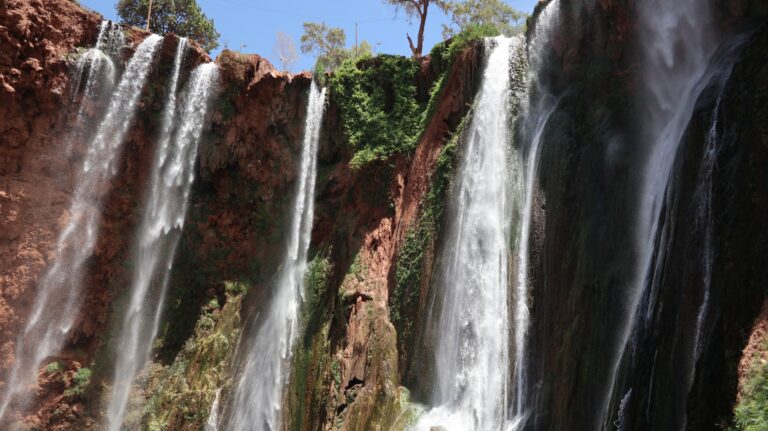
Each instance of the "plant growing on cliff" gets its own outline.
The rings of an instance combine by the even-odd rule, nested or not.
[[[741,384],[741,397],[737,405],[734,410],[734,430],[755,431],[768,429],[768,363],[762,355],[757,355],[752,360],[746,375],[746,379]],[[764,341],[761,347],[761,351],[768,351],[768,342]]]
[[[70,382],[71,386],[65,390],[64,395],[70,397],[79,397],[83,395],[91,380],[92,373],[91,369],[87,368],[79,368],[72,378],[72,381]]]
[[[363,59],[357,62],[347,61],[337,71],[331,79],[332,94],[341,110],[342,127],[347,141],[355,152],[350,164],[353,169],[357,169],[374,160],[384,160],[397,153],[408,153],[414,150],[424,107],[417,100],[417,93],[415,79],[419,66],[415,61],[404,57],[387,55],[380,55],[375,58]]]
[[[163,35],[170,33],[196,40],[207,51],[211,51],[219,46],[218,40],[220,35],[216,30],[212,19],[207,18],[195,0],[152,0],[152,6],[149,30],[155,33]],[[116,7],[118,15],[125,24],[143,28],[147,27],[147,20],[150,16],[149,11],[150,0],[119,0]]]

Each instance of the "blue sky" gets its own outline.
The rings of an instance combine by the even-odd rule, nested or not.
[[[261,54],[279,67],[274,50],[276,32],[284,32],[293,38],[300,58],[292,68],[295,71],[311,69],[315,61],[311,54],[300,54],[299,41],[304,21],[325,22],[332,27],[342,27],[346,33],[349,46],[355,42],[355,22],[359,22],[358,29],[359,40],[366,40],[375,47],[376,52],[408,55],[410,53],[405,35],[407,31],[414,37],[418,26],[417,21],[409,24],[404,14],[395,15],[393,8],[379,0],[197,0],[208,17],[212,18],[221,36],[220,43],[234,50],[240,50],[243,44],[242,52]],[[425,39],[425,53],[441,39],[442,24],[448,22],[448,18],[434,7],[428,17]],[[81,4],[100,13],[109,19],[116,19],[115,6],[118,0],[80,0]],[[527,13],[531,12],[537,0],[506,0],[508,4]],[[217,56],[219,49],[211,54]]]

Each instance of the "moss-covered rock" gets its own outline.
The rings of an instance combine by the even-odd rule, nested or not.
[[[230,368],[232,359],[240,330],[242,301],[247,287],[240,284],[226,283],[226,303],[221,307],[215,299],[203,308],[203,312],[196,324],[193,337],[188,340],[171,365],[155,367],[144,391],[149,395],[143,412],[142,427],[148,430],[200,430],[204,427],[212,405],[221,392],[226,393],[231,384]]]

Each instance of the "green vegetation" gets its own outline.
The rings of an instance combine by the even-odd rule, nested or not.
[[[196,40],[206,51],[211,51],[219,46],[218,40],[220,35],[215,29],[213,20],[207,18],[195,0],[152,0],[152,8],[149,28],[152,32],[163,35],[170,33]],[[143,28],[147,28],[147,19],[149,15],[149,0],[119,0],[116,6],[118,15],[125,24]]]
[[[193,337],[189,339],[170,366],[156,366],[147,384],[146,393],[150,395],[143,411],[143,429],[152,430],[177,429],[189,430],[203,429],[209,411],[218,391],[229,384],[229,369],[240,328],[240,313],[243,299],[248,287],[240,283],[226,282],[225,287],[226,301],[222,308],[217,300],[213,300],[203,307],[203,313],[197,321]]]
[[[476,41],[482,40],[483,38],[495,36],[499,34],[495,26],[484,24],[474,24],[469,26],[461,32],[455,35],[449,40],[436,44],[430,53],[432,61],[442,65],[447,69],[452,64],[459,53],[470,44]]]
[[[421,115],[425,107],[417,101],[416,75],[420,67],[414,60],[398,56],[383,55],[373,58],[363,59],[357,62],[347,61],[338,69],[331,79],[332,94],[341,110],[342,127],[347,141],[355,151],[350,164],[353,169],[357,169],[375,160],[385,160],[395,154],[409,153],[415,150]]]
[[[503,1],[499,0],[466,0],[461,2],[455,1],[446,2],[443,8],[450,17],[454,27],[443,25],[443,35],[446,39],[470,31],[474,27],[493,29],[488,36],[502,35],[511,36],[522,32],[524,23],[527,15],[513,8]]]
[[[45,373],[50,375],[58,372],[62,371],[63,367],[62,366],[59,362],[55,361],[48,364],[45,368]]]
[[[742,384],[741,391],[741,398],[734,411],[734,426],[733,430],[750,431],[760,431],[768,429],[768,361],[759,354],[752,361],[745,380]],[[762,342],[761,351],[768,351],[768,339]]]
[[[443,25],[443,37],[447,39],[468,31],[473,27],[480,27],[491,29],[487,35],[492,36],[503,34],[509,36],[522,32],[526,15],[510,6],[502,0],[466,0],[460,1],[438,0],[383,0],[384,2],[393,6],[398,10],[403,10],[408,20],[418,19],[419,25],[415,44],[409,33],[406,35],[413,57],[417,59],[422,57],[425,27],[430,6],[438,8],[451,17],[452,26]]]
[[[301,37],[301,49],[302,53],[315,53],[316,57],[317,55],[314,76],[322,76],[324,73],[333,71],[343,64],[344,60],[354,59],[370,56],[372,49],[370,44],[365,40],[357,46],[352,48],[346,48],[347,43],[345,31],[341,28],[333,28],[329,27],[324,23],[316,23],[308,22],[303,24],[304,32]]]
[[[92,373],[91,369],[87,368],[81,368],[76,371],[73,377],[69,387],[65,390],[64,395],[70,397],[78,397],[82,396],[89,385],[90,385]]]
[[[320,251],[308,265],[305,275],[305,302],[301,309],[301,323],[302,341],[294,347],[291,380],[288,391],[288,399],[290,415],[288,429],[297,430],[306,429],[309,424],[318,419],[332,414],[335,400],[329,399],[339,393],[341,380],[339,360],[331,356],[331,347],[329,334],[330,322],[330,309],[327,305],[329,297],[330,278],[334,269],[329,257],[331,251]]]

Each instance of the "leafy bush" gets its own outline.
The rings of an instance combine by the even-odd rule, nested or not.
[[[431,60],[441,65],[447,70],[460,52],[471,43],[481,40],[487,37],[498,36],[498,31],[495,26],[487,24],[483,25],[479,24],[472,24],[463,31],[459,33],[450,39],[435,45],[430,53]]]
[[[424,106],[417,101],[416,75],[420,67],[414,60],[399,56],[381,55],[374,58],[368,58],[357,61],[346,61],[331,78],[330,84],[334,98],[341,110],[342,128],[347,141],[355,152],[350,164],[353,169],[357,169],[374,160],[384,160],[395,154],[411,153],[415,148]]]
[[[59,362],[55,361],[48,364],[45,368],[45,373],[50,375],[60,371],[64,368],[62,366]]]
[[[68,397],[78,397],[82,396],[90,383],[91,379],[92,373],[91,369],[87,368],[80,368],[74,375],[71,382],[72,386],[65,390],[64,395]]]

